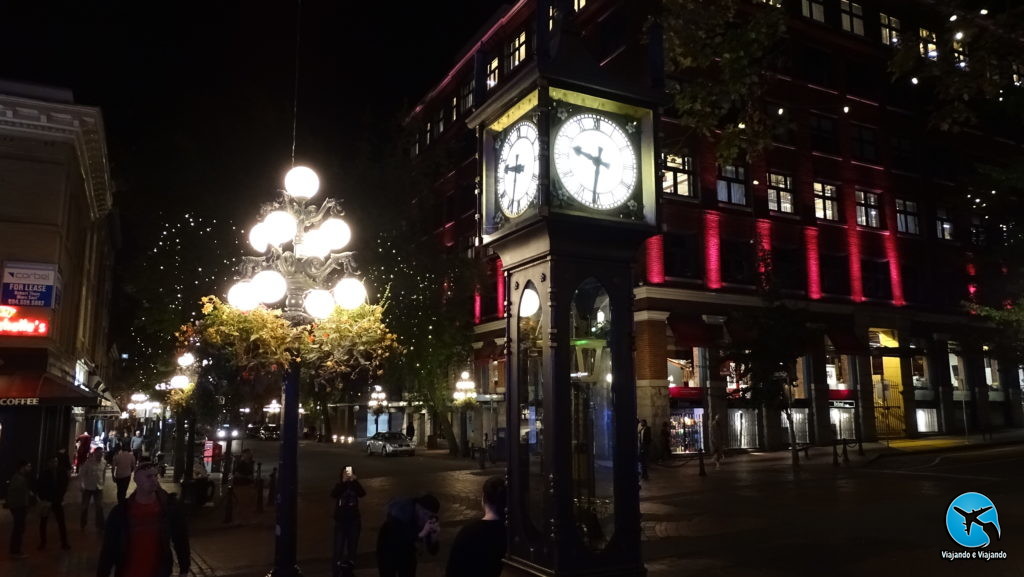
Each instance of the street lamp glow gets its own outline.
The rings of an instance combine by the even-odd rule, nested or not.
[[[186,367],[191,366],[195,361],[195,356],[191,353],[187,352],[178,357],[177,362],[180,367]]]
[[[456,390],[453,395],[454,400],[458,404],[466,401],[475,400],[477,395],[475,388],[475,382],[470,379],[469,371],[463,371],[460,376],[460,380],[455,384]]]
[[[285,192],[290,196],[300,199],[308,199],[313,197],[318,191],[320,184],[318,176],[314,170],[304,166],[296,166],[289,170],[285,177]]]
[[[250,231],[248,238],[251,246],[259,253],[263,253],[267,251],[269,245],[269,241],[267,237],[267,230],[264,222],[259,222]]]
[[[285,295],[287,291],[287,285],[286,280],[279,272],[272,270],[263,270],[254,276],[251,282],[256,292],[257,298],[260,302],[267,303],[273,303],[282,299]]]
[[[251,282],[247,281],[241,281],[232,286],[227,295],[228,302],[233,307],[239,310],[246,311],[254,309],[259,305],[259,300],[256,291]]]
[[[304,308],[308,314],[315,318],[320,319],[328,317],[333,311],[336,305],[335,301],[330,292],[322,289],[314,289],[307,292],[303,302]]]
[[[319,229],[323,234],[328,244],[330,250],[339,250],[345,247],[349,242],[351,238],[351,230],[348,224],[344,220],[337,218],[329,218],[320,225]]]
[[[366,302],[367,296],[365,288],[359,279],[352,277],[346,277],[337,283],[332,292],[337,305],[344,309],[349,310],[357,308]]]
[[[532,288],[526,288],[522,294],[519,315],[522,317],[529,317],[534,315],[540,308],[540,301],[538,293]]]
[[[268,214],[262,223],[263,227],[263,233],[268,243],[279,246],[287,242],[292,241],[297,231],[297,222],[295,217],[287,211],[277,210]]]
[[[328,239],[321,229],[313,229],[304,233],[301,240],[295,243],[295,252],[297,257],[310,257],[323,258],[327,256],[331,250]]]
[[[188,385],[189,381],[188,377],[184,375],[176,375],[170,379],[170,385],[172,389],[179,389],[184,388]]]

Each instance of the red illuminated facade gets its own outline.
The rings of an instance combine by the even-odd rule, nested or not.
[[[885,70],[893,48],[882,43],[882,22],[898,20],[903,41],[916,43],[919,28],[941,29],[949,15],[924,13],[904,2],[856,2],[862,34],[844,31],[839,0],[823,0],[823,20],[803,15],[800,0],[750,5],[750,10],[785,10],[788,28],[785,50],[789,67],[769,90],[770,109],[784,115],[792,128],[753,163],[720,167],[713,138],[699,138],[674,118],[670,106],[662,110],[658,134],[660,233],[650,238],[636,256],[635,321],[639,415],[657,427],[669,420],[682,451],[703,446],[711,413],[720,411],[729,428],[730,448],[778,448],[764,427],[779,427],[779,421],[729,395],[736,389],[728,368],[708,365],[729,331],[722,331],[735,311],[761,305],[757,284],[769,261],[774,290],[793,305],[808,309],[826,334],[799,362],[797,435],[802,442],[827,443],[837,437],[873,439],[963,432],[965,409],[968,429],[1022,427],[1020,369],[1007,359],[998,359],[985,344],[985,329],[964,312],[963,301],[984,296],[986,276],[976,256],[989,252],[974,203],[966,203],[961,158],[998,157],[1007,140],[982,131],[952,135],[930,130],[922,110],[930,95],[925,83],[894,85]],[[536,10],[551,10],[551,2],[519,1],[501,13],[418,106],[409,123],[420,131],[418,151],[466,136],[465,120],[496,85],[515,82],[520,66],[528,66],[535,51]],[[642,3],[589,0],[568,16],[596,63],[610,76],[646,75],[651,86],[663,81],[650,72],[653,59],[644,35]],[[476,338],[480,378],[505,372],[488,367],[500,362],[505,323],[501,320],[505,295],[500,262],[480,252],[497,273],[497,302],[478,309]],[[481,164],[475,160],[457,165],[469,183],[480,177]],[[478,236],[477,224],[467,217],[454,232],[459,238]],[[511,57],[511,48],[524,32],[528,40],[525,58]],[[451,119],[440,132],[435,118]],[[711,397],[730,399],[715,407]]]

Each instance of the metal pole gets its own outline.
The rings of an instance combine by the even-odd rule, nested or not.
[[[964,430],[965,442],[969,442],[968,435],[967,415],[966,410],[966,395],[962,395],[962,413],[964,424]]]
[[[297,549],[297,465],[299,379],[300,369],[298,362],[292,361],[284,381],[284,402],[281,414],[282,421],[276,516],[274,568],[267,577],[301,577],[302,573],[296,565]]]

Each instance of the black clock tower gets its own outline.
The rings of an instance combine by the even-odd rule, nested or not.
[[[641,242],[656,232],[659,221],[653,135],[659,98],[648,83],[609,78],[556,16],[554,30],[548,33],[548,2],[537,2],[536,60],[487,100],[467,121],[477,130],[481,144],[480,241],[500,255],[504,269],[509,431],[509,545],[506,563],[520,574],[552,576],[589,575],[637,576],[646,574],[641,558],[635,379],[633,356],[633,261]],[[522,141],[523,125],[536,130],[536,154]],[[517,175],[536,173],[526,186]]]

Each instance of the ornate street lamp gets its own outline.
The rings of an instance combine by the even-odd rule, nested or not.
[[[388,406],[387,395],[380,385],[374,385],[374,391],[370,393],[370,398],[367,404],[369,411],[374,415],[375,433],[379,432],[379,416],[386,411]]]
[[[460,412],[460,438],[461,452],[463,456],[469,456],[468,443],[468,424],[466,411],[468,405],[476,400],[477,392],[476,394],[475,383],[470,378],[469,371],[463,371],[460,376],[460,380],[455,383],[456,390],[453,395],[454,403]]]
[[[348,309],[356,308],[366,301],[366,291],[357,275],[352,251],[342,251],[351,238],[351,230],[341,218],[343,211],[333,198],[327,198],[319,207],[308,202],[319,192],[320,184],[317,174],[307,167],[295,166],[285,176],[282,198],[261,208],[260,221],[249,233],[250,245],[263,256],[244,257],[240,268],[244,279],[231,287],[227,296],[229,304],[240,310],[250,310],[262,304],[271,305],[282,302],[283,317],[294,325],[303,325],[330,315],[336,306]],[[296,565],[297,485],[297,454],[299,415],[299,365],[293,361],[286,374],[282,407],[280,460],[278,472],[278,500],[275,536],[275,561],[271,575],[278,577],[294,577],[302,574]]]

